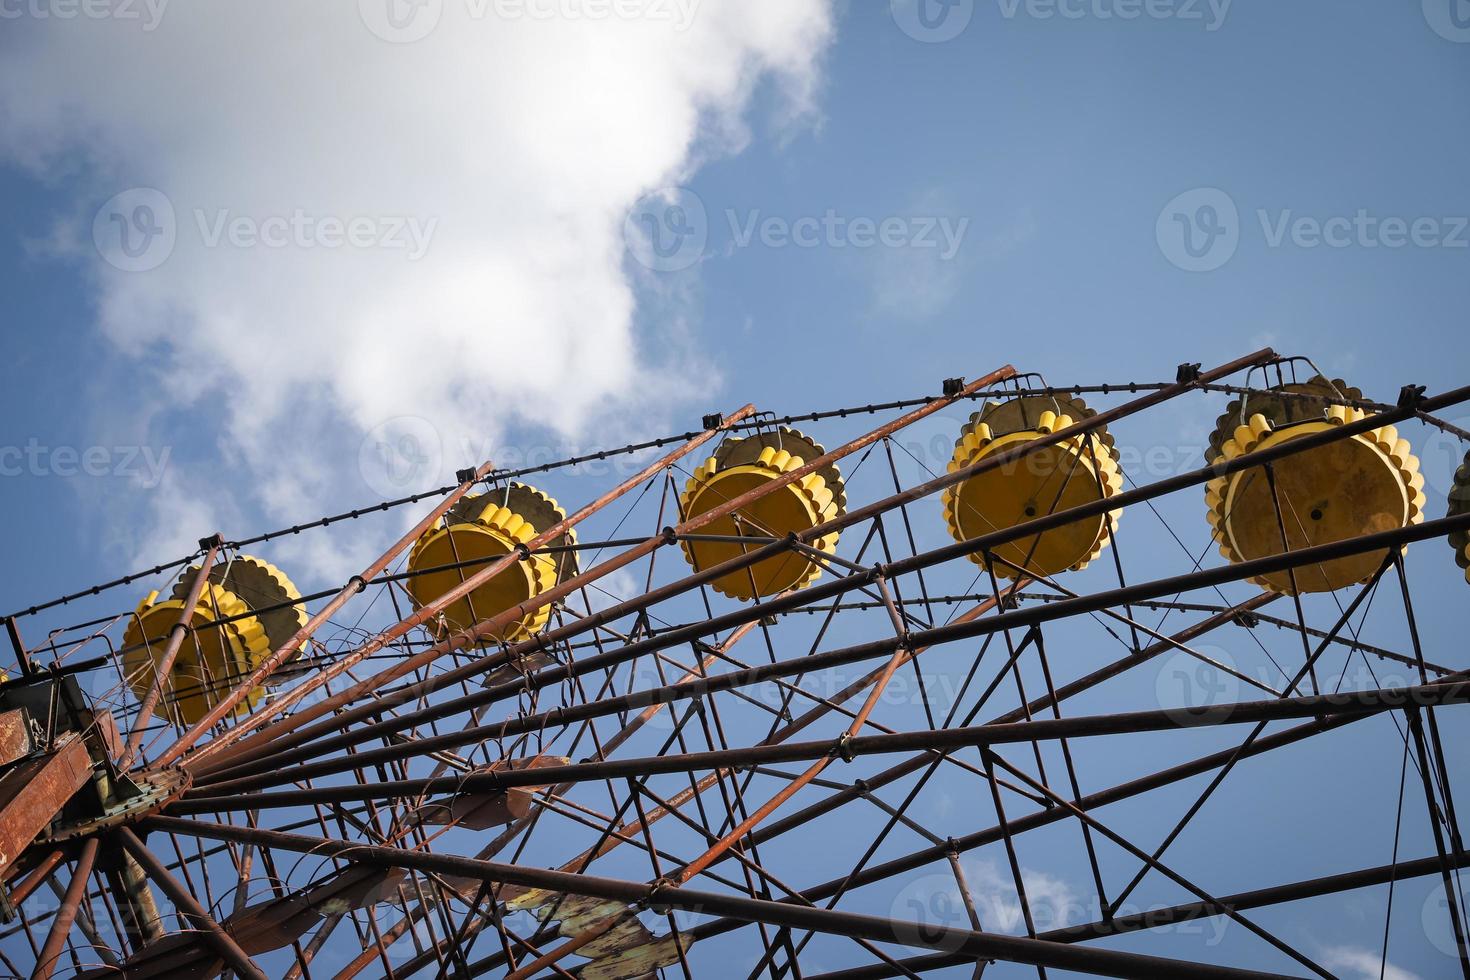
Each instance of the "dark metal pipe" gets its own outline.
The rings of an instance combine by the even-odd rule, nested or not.
[[[1224,908],[1240,911],[1340,893],[1346,891],[1439,873],[1440,860],[1435,856],[1259,889],[1220,897],[1216,903],[1195,902],[1114,917],[1110,920],[1070,926],[1041,933],[1037,938],[1059,942],[1081,942],[1125,933],[1151,929],[1222,914]],[[974,957],[948,953],[934,953],[898,961],[904,970],[919,973],[974,962]],[[875,980],[906,975],[885,964],[872,965],[814,975],[807,980]],[[1470,852],[1462,851],[1452,856],[1454,867],[1459,868],[1470,866]]]
[[[1399,547],[1410,542],[1444,536],[1470,525],[1470,513],[1417,525],[1117,589],[1005,613],[993,617],[912,632],[907,639],[891,637],[790,661],[766,664],[683,685],[653,689],[648,693],[663,699],[689,698],[713,690],[756,683],[772,678],[836,667],[892,654],[903,642],[925,647],[1039,624],[1139,600],[1156,598],[1364,552]],[[619,663],[620,650],[539,672],[534,678],[509,682],[462,699],[484,704],[519,696],[533,679],[538,688],[556,678],[580,676]],[[373,750],[373,758],[405,758],[433,748],[453,747],[494,733],[497,726],[485,726]],[[404,727],[407,719],[423,714],[419,712],[344,734],[325,745],[355,744]],[[234,789],[281,784],[299,779],[296,769],[282,769],[271,759],[271,773],[229,785]],[[360,755],[316,764],[313,771],[336,771],[332,766],[349,768],[361,762]]]
[[[796,537],[803,541],[809,541],[978,474],[1015,462],[1044,447],[1080,434],[1091,432],[1111,422],[1247,367],[1270,360],[1276,356],[1270,349],[1264,349],[1187,380],[1183,379],[1143,397],[1100,413],[1053,433],[1043,435],[1013,449],[990,456],[974,464],[835,519]],[[509,649],[504,658],[492,658],[492,662],[467,665],[399,692],[376,699],[375,706],[381,709],[408,702],[469,676],[492,669],[520,654],[539,649],[539,641],[534,639],[520,642]],[[920,410],[870,433],[802,467],[797,473],[814,470],[839,454],[849,453],[896,430],[928,411]],[[452,714],[475,706],[472,700],[483,695],[476,694],[415,713],[410,724],[445,716],[440,709]],[[1022,537],[1038,532],[1041,521],[1034,521],[997,533],[1008,537]],[[736,557],[725,563],[732,570],[750,565],[764,556],[762,549]],[[350,722],[338,716],[314,727],[313,736],[337,731]],[[770,604],[757,604],[742,611],[748,621],[770,614]],[[967,386],[958,398],[997,377],[1012,369],[1006,368]],[[676,595],[693,587],[692,576],[665,588]],[[1065,512],[1060,523],[1065,524],[1082,518],[1084,507]],[[498,623],[507,613],[474,627],[469,632],[478,635],[484,625]],[[646,595],[637,600],[639,609],[651,604],[653,599]],[[949,398],[932,402],[929,411],[955,399]],[[651,550],[634,548],[628,555],[639,557]],[[590,624],[584,620],[571,626],[583,632]],[[839,580],[826,586],[832,588],[845,581],[849,582],[846,588],[855,587],[850,580]],[[743,502],[738,498],[721,507],[721,511]],[[890,577],[898,572],[884,566],[882,573]],[[1104,511],[1123,504],[1105,502]],[[814,598],[814,590],[806,590],[808,602]],[[291,744],[297,744],[307,739],[297,737]],[[464,645],[456,641],[452,646]],[[1470,399],[1470,388],[1465,396]]]
[[[1298,438],[1270,448],[1243,455],[1082,506],[1042,516],[1021,524],[815,586],[796,594],[809,604],[871,583],[877,574],[887,578],[924,569],[958,557],[996,548],[1011,541],[1154,498],[1378,428],[1415,415],[1413,409],[1400,409]],[[334,749],[375,739],[385,734],[451,716],[507,696],[490,689],[419,709],[360,732],[337,734],[328,745]],[[978,464],[872,505],[883,509],[907,502],[913,492],[927,491],[1017,460],[1054,440],[1055,433],[983,459]],[[360,718],[415,699],[458,680],[492,669],[502,660],[459,667],[438,677],[385,696],[358,710]],[[700,635],[700,623],[666,632],[593,659],[601,669],[655,649],[662,649]],[[704,624],[709,632],[796,608],[791,595],[746,607]],[[567,679],[566,668],[551,667],[518,684],[517,690],[535,689]],[[1470,400],[1470,385],[1428,399],[1424,404],[1440,407]],[[312,736],[338,732],[353,720],[339,716],[317,726]],[[765,556],[763,549],[746,556],[738,556],[721,565],[721,573]],[[538,641],[528,640],[510,648],[509,657],[538,649]],[[659,599],[685,590],[683,581],[659,590]],[[1089,431],[1099,415],[1059,432],[1074,433],[1081,427]],[[590,625],[583,621],[564,628],[578,633]],[[645,596],[636,602],[640,608],[658,601]],[[1136,409],[1137,401],[1113,410]],[[1269,570],[1280,571],[1293,565],[1283,565]],[[844,526],[851,514],[839,519]],[[832,529],[837,521],[822,527]]]
[[[1458,680],[1427,685],[1222,704],[1191,711],[1164,709],[845,738],[566,765],[553,769],[556,780],[566,783],[813,760],[832,757],[965,748],[1067,738],[1134,733],[1304,718],[1370,714],[1390,710],[1470,702],[1470,682]],[[547,770],[521,769],[306,789],[254,795],[204,796],[192,794],[168,807],[171,814],[295,806],[305,804],[408,797],[441,792],[492,792],[520,786],[544,785]]]
[[[472,878],[493,884],[502,883],[590,896],[637,905],[685,909],[695,913],[733,916],[742,919],[902,945],[957,947],[972,955],[1109,976],[1139,978],[1170,978],[1189,977],[1246,980],[1276,975],[1109,950],[1093,949],[964,929],[923,929],[915,924],[855,913],[806,907],[734,895],[541,869],[425,852],[351,843],[228,825],[151,816],[142,825],[150,829],[258,845],[373,864]]]
[[[170,873],[165,865],[127,827],[117,829],[117,834],[124,847],[150,877],[168,896],[182,913],[204,932],[205,937],[222,957],[237,973],[252,980],[266,980],[265,975],[235,941],[203,908],[188,890]]]

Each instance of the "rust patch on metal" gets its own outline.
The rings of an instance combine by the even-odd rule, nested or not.
[[[74,734],[67,734],[58,741],[58,747],[53,751],[21,761],[0,778],[0,874],[8,869],[18,856],[52,821],[70,799],[91,778],[92,768],[90,756],[82,740]]]

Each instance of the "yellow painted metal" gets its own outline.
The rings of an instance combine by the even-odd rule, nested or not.
[[[1467,453],[1464,461],[1456,471],[1449,494],[1448,507],[1448,516],[1455,516],[1470,512],[1470,453]],[[1470,531],[1456,531],[1449,536],[1450,543],[1455,552],[1455,559],[1458,566],[1466,571],[1466,580],[1470,583]]]
[[[1392,425],[1283,458],[1274,463],[1275,495],[1263,469],[1249,469],[1206,483],[1206,503],[1222,556],[1235,563],[1421,523],[1424,509],[1423,479],[1409,445]],[[1364,411],[1341,404],[1329,404],[1317,419],[1276,424],[1262,412],[1255,412],[1218,441],[1218,455],[1232,459],[1254,450],[1269,448],[1364,417]],[[1388,555],[1387,550],[1350,556],[1252,580],[1261,587],[1284,594],[1301,593],[1331,592],[1369,579]],[[1223,426],[1240,416],[1229,411],[1220,421]],[[1254,398],[1245,405],[1249,411],[1259,404]]]
[[[227,588],[209,583],[204,590],[189,619],[190,634],[183,639],[163,693],[159,708],[173,724],[182,727],[194,724],[230,689],[270,654],[270,643],[260,618],[249,615],[253,607]],[[124,632],[123,669],[133,692],[141,698],[147,695],[172,629],[184,608],[182,597],[160,601],[155,591],[141,602]],[[262,694],[255,688],[237,708],[235,714],[247,713]],[[239,616],[234,621],[215,624]]]
[[[663,936],[656,936],[636,918],[637,909],[620,902],[534,888],[508,901],[506,906],[513,911],[529,911],[544,923],[554,918],[558,923],[556,931],[563,937],[578,937],[594,929],[606,929],[576,949],[574,955],[590,959],[577,969],[577,975],[588,980],[636,980],[657,975],[659,970],[679,963],[681,949],[687,953],[694,941],[688,934],[671,932]]]
[[[552,527],[566,516],[554,499],[526,484],[512,483],[503,488],[462,499],[446,516],[446,524],[424,533],[410,551],[407,590],[418,608],[439,598],[494,561],[511,554],[538,535],[540,527]],[[534,555],[520,560],[445,609],[437,619],[440,634],[461,630],[505,611],[553,587],[560,579],[576,573],[575,551]],[[481,645],[522,640],[542,631],[553,610],[547,604],[482,639]],[[570,529],[547,546],[575,545],[575,534]]]
[[[750,502],[737,511],[701,527],[698,534],[729,537],[731,541],[680,541],[687,561],[697,570],[708,568],[762,546],[738,540],[743,537],[778,537],[805,532],[846,512],[845,488],[837,465],[832,464]],[[690,478],[681,497],[681,512],[685,521],[704,514],[803,466],[805,461],[825,455],[825,449],[797,431],[784,427],[743,438],[727,440]],[[788,551],[712,580],[711,587],[725,595],[743,601],[805,587],[820,577],[820,565],[800,553]],[[811,547],[833,555],[840,535],[835,531],[811,543]]]
[[[309,620],[300,592],[284,571],[263,559],[248,555],[236,555],[229,560],[213,564],[209,578],[212,583],[231,592],[253,610],[264,610],[258,617],[273,651],[288,642]],[[187,597],[196,567],[183,573],[173,590],[171,598],[181,600]]]
[[[972,477],[944,490],[941,499],[945,522],[957,542],[1015,526],[1034,518],[1109,498],[1121,491],[1122,478],[1112,437],[1103,429],[1037,450],[1022,459]],[[968,467],[994,454],[1064,428],[1095,413],[1080,400],[1029,397],[989,404],[973,415],[962,430],[949,465],[949,472]],[[1023,567],[1028,574],[1047,577],[1086,567],[1108,544],[1120,512],[1112,511],[1004,544],[995,550],[994,572],[1000,577],[1015,578],[1020,573],[1006,562]],[[983,554],[971,554],[971,561],[984,565]]]

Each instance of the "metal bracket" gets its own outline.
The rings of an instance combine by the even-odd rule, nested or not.
[[[855,757],[852,751],[851,746],[852,737],[850,733],[844,732],[838,739],[836,744],[832,750],[834,755],[847,763],[853,762]]]

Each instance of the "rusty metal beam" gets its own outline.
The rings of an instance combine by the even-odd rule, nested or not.
[[[19,761],[33,751],[27,714],[23,709],[18,708],[0,712],[0,767]]]
[[[682,909],[701,914],[728,915],[754,921],[902,945],[961,949],[973,955],[1115,977],[1144,978],[1206,978],[1210,980],[1259,980],[1277,975],[1124,952],[1069,946],[1057,943],[956,928],[922,929],[912,923],[866,915],[671,886],[661,882],[650,884],[444,855],[167,817],[149,817],[143,826],[162,831],[246,843],[379,865],[471,878],[492,884],[509,884],[636,904]]]
[[[1414,707],[1470,703],[1470,681],[1456,680],[1423,685],[1213,705],[1192,712],[1164,709],[845,738],[567,765],[556,770],[562,782],[581,782],[744,766],[912,751],[949,750],[1067,738],[1149,732],[1318,717],[1359,716]],[[202,813],[340,802],[414,797],[424,793],[497,791],[544,782],[545,776],[534,771],[507,770],[421,779],[408,779],[237,796],[189,796],[167,807],[170,813]]]
[[[67,802],[91,777],[93,763],[80,736],[69,732],[58,739],[54,750],[21,762],[0,777],[0,876],[4,873],[22,852],[55,818]]]
[[[69,932],[85,899],[87,885],[99,847],[99,838],[93,837],[85,841],[79,856],[76,869],[63,897],[32,975],[32,980],[49,980],[63,952]]]
[[[471,479],[465,480],[422,520],[358,575],[353,577],[338,593],[303,626],[241,681],[154,762],[153,768],[161,768],[177,760],[204,734],[217,723],[230,715],[251,690],[263,683],[277,668],[296,653],[298,649],[352,597],[362,591],[367,580],[377,576],[481,479],[492,471],[492,463],[487,461],[474,471]]]
[[[1182,922],[1208,918],[1223,914],[1226,909],[1241,911],[1336,894],[1350,890],[1412,879],[1440,873],[1440,858],[1433,856],[1223,896],[1212,902],[1195,902],[1115,916],[1110,919],[1063,927],[1039,934],[1038,938],[1066,943],[1086,941],[1169,926]],[[934,953],[899,961],[899,970],[882,963],[810,976],[807,980],[878,980],[973,963],[975,957],[945,953]],[[1453,866],[1460,868],[1470,866],[1470,851],[1452,855]]]
[[[203,908],[184,885],[173,876],[166,867],[139,839],[129,828],[118,829],[117,834],[124,847],[143,869],[151,880],[158,884],[182,914],[204,933],[204,937],[216,951],[240,976],[256,980],[267,980],[265,975],[235,941]]]
[[[216,754],[215,765],[224,759],[248,754],[281,733],[280,728],[294,729],[315,719],[327,716],[367,691],[411,672],[419,666],[431,662],[444,652],[427,651],[329,698],[291,718],[288,725],[279,724],[273,728],[262,728],[251,738],[237,742],[232,748],[230,743],[294,703],[308,691],[323,684],[396,636],[401,635],[509,568],[522,557],[520,552],[514,552],[482,568],[445,594],[302,685],[268,711],[232,731],[198,753],[200,761]],[[721,421],[719,425],[695,436],[550,528],[541,531],[526,544],[526,550],[531,551],[548,545],[591,516],[739,422],[751,416],[755,410],[754,404],[746,404]],[[575,580],[586,583],[587,572]]]
[[[1006,613],[991,618],[915,631],[905,638],[887,638],[813,655],[799,660],[769,664],[724,674],[692,684],[651,689],[640,695],[651,700],[687,698],[730,687],[741,686],[795,673],[843,666],[891,654],[905,643],[926,646],[983,636],[1016,627],[1027,627],[1142,599],[1150,599],[1213,586],[1353,554],[1376,551],[1443,536],[1470,527],[1470,513],[1434,521],[1205,570]],[[528,678],[457,699],[457,703],[479,705],[520,696],[528,687],[534,689],[565,677],[582,675],[623,661],[635,646],[580,660],[574,665],[550,668]],[[491,725],[454,732],[308,767],[314,774],[369,761],[377,762],[459,745],[496,735],[499,726]],[[360,743],[412,725],[425,717],[441,717],[445,711],[420,711],[342,735],[328,744],[335,747]],[[233,791],[295,781],[307,767],[275,770],[271,773],[192,791],[193,797],[226,789]]]
[[[172,686],[170,676],[184,637],[188,634],[198,602],[203,593],[221,543],[220,535],[215,534],[192,580],[176,621],[171,627],[164,649],[158,659],[153,662],[153,678],[148,690],[142,700],[139,712],[133,722],[118,765],[123,770],[130,768],[140,749],[142,740],[164,691]]]
[[[1008,365],[962,387],[958,392],[934,400],[800,466],[645,541],[505,611],[457,633],[426,650],[289,719],[262,731],[289,732],[303,723],[325,717],[355,699],[500,629],[529,613],[563,599],[582,588],[677,541],[677,535],[692,532],[741,509],[774,492],[880,440],[962,398],[1015,375],[1015,369]],[[725,563],[735,568],[756,561],[769,550],[784,547],[776,543]],[[668,594],[695,587],[700,579],[691,575]],[[494,658],[482,668],[490,669],[508,659]],[[330,719],[331,729],[346,723],[339,717]],[[448,673],[437,680],[441,684],[450,683]],[[645,604],[652,601],[651,594],[643,598]]]

